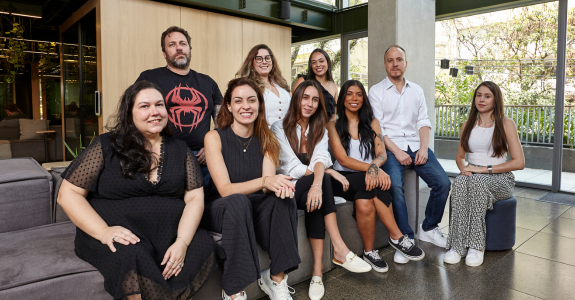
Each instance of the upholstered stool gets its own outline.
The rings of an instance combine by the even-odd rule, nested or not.
[[[495,251],[511,249],[515,245],[516,227],[516,213],[517,201],[515,197],[512,197],[508,199],[498,201],[493,204],[493,210],[488,210],[486,214],[486,250]]]

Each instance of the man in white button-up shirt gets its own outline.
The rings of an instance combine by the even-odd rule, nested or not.
[[[438,225],[441,221],[451,184],[447,175],[435,157],[432,151],[428,149],[431,127],[423,91],[420,86],[405,79],[404,74],[407,67],[406,53],[400,46],[394,45],[385,52],[385,66],[388,77],[371,88],[369,92],[369,100],[372,106],[375,118],[377,118],[382,128],[382,135],[378,137],[384,141],[387,151],[387,160],[382,169],[390,175],[392,184],[390,190],[393,200],[393,210],[399,229],[413,240],[415,231],[408,225],[408,214],[404,196],[403,181],[403,172],[406,166],[410,166],[428,185],[431,189],[430,195],[425,212],[425,217],[420,232],[420,240],[431,242],[442,247],[446,247],[446,240],[443,236]],[[409,260],[400,258],[396,253],[395,262],[406,262]]]

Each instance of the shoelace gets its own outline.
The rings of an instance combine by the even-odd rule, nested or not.
[[[401,242],[399,242],[399,245],[406,249],[408,251],[412,248],[414,244],[412,242],[408,237],[409,236],[404,236]]]
[[[369,253],[366,254],[373,259],[373,260],[378,261],[382,260],[381,256],[378,254],[378,250],[374,250]]]
[[[287,286],[287,281],[284,283],[280,284],[278,284],[278,290],[280,298],[281,299],[291,299],[291,296],[288,295],[293,294],[295,294],[295,289],[294,289],[288,285]],[[284,290],[281,286],[281,285],[285,285],[286,288]]]

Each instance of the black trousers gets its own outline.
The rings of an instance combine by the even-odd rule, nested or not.
[[[220,259],[223,266],[222,288],[230,296],[243,290],[250,284],[260,278],[260,270],[257,243],[268,253],[271,260],[270,270],[271,274],[278,274],[282,272],[289,272],[297,269],[301,261],[298,253],[297,236],[297,209],[293,199],[281,199],[272,194],[255,193],[247,196],[240,194],[236,194],[206,202],[202,219],[201,226],[207,230],[217,232],[222,234],[221,246],[224,254]]]
[[[358,199],[372,199],[375,197],[384,203],[388,208],[392,201],[391,195],[388,190],[381,190],[381,188],[375,188],[368,192],[365,181],[366,172],[353,172],[337,171],[341,174],[346,177],[349,183],[349,189],[344,192],[343,189],[343,185],[338,181],[332,178],[331,182],[334,196],[342,197],[348,201],[354,201]],[[356,217],[355,206],[352,214],[355,220]]]
[[[323,192],[322,197],[322,205],[320,209],[316,209],[311,212],[307,212],[307,200],[308,194],[312,186],[314,179],[314,174],[311,174],[299,179],[296,183],[296,192],[294,196],[297,204],[297,209],[302,209],[306,211],[305,220],[306,231],[308,238],[325,239],[325,230],[326,232],[324,217],[329,214],[337,211],[334,200],[334,196],[332,188],[332,179],[330,175],[324,174],[321,188]]]

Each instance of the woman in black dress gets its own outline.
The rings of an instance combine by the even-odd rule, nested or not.
[[[306,80],[312,80],[316,81],[320,84],[325,104],[328,120],[335,120],[336,114],[335,115],[338,97],[338,88],[333,79],[332,72],[332,63],[328,54],[323,50],[318,48],[311,52],[308,62],[308,69],[306,75],[298,75],[298,78],[294,84],[292,93],[295,93],[296,88],[303,82]]]
[[[294,186],[290,181],[290,177],[276,174],[276,167],[279,162],[279,143],[266,123],[264,102],[261,91],[254,82],[246,78],[240,78],[230,81],[217,120],[218,129],[210,131],[205,138],[206,160],[212,179],[207,189],[207,201],[202,223],[205,228],[222,234],[222,247],[225,253],[225,259],[223,263],[222,294],[224,300],[235,299],[247,299],[244,289],[257,279],[261,289],[273,300],[287,300],[291,298],[287,284],[288,273],[298,268],[300,261],[297,244],[297,210],[293,197]],[[271,260],[270,269],[260,272],[256,241],[268,253]]]
[[[374,118],[370,103],[362,83],[355,80],[348,80],[342,87],[337,111],[338,115],[337,121],[330,122],[327,126],[329,133],[329,144],[337,160],[334,165],[334,169],[339,171],[349,182],[349,186],[342,186],[338,181],[332,180],[333,191],[335,196],[342,197],[349,201],[354,201],[355,207],[354,213],[364,245],[364,260],[372,265],[373,269],[379,272],[384,272],[388,271],[388,266],[373,248],[375,235],[375,219],[377,214],[388,230],[390,237],[389,242],[401,255],[410,260],[421,260],[424,256],[424,252],[419,248],[405,235],[400,231],[395,221],[391,204],[392,199],[389,190],[391,184],[390,177],[381,168],[387,159],[379,122]]]
[[[158,87],[148,81],[140,81],[129,87],[122,96],[114,122],[114,126],[108,128],[110,132],[99,136],[71,164],[62,175],[64,179],[59,193],[58,202],[77,227],[75,250],[77,256],[93,265],[103,274],[105,290],[117,299],[191,299],[217,266],[215,255],[216,244],[207,232],[198,227],[203,212],[204,200],[201,169],[195,157],[185,143],[171,138],[166,128],[167,112],[162,95]]]

